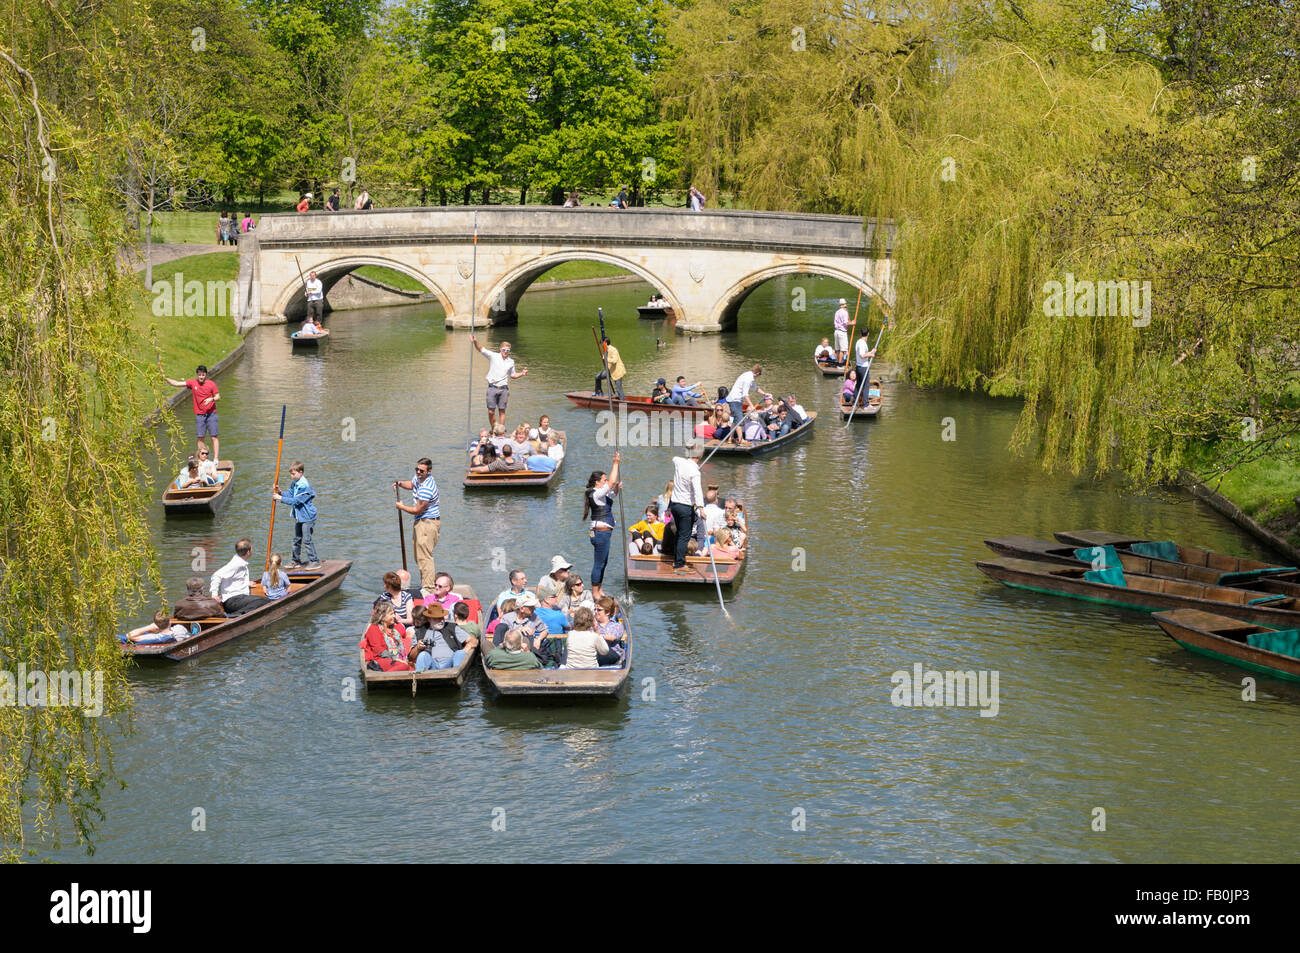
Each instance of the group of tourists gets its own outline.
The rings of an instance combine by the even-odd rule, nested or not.
[[[674,516],[671,506],[674,483],[670,481],[659,499],[645,507],[641,520],[629,527],[628,553],[631,558],[676,556],[678,539],[682,536],[681,527],[685,528],[685,545],[683,557],[712,555],[715,559],[738,559],[743,556],[747,540],[744,506],[730,497],[720,506],[718,487],[710,484],[703,492],[700,505],[695,503],[693,489],[689,516]],[[679,527],[678,518],[683,519]]]
[[[375,205],[367,189],[361,189],[354,202],[354,210],[370,210]],[[338,212],[341,207],[341,200],[338,187],[335,187],[323,203],[324,210],[331,212]],[[296,206],[296,212],[303,213],[309,212],[315,195],[311,192],[305,192]]]
[[[237,245],[241,233],[253,231],[256,227],[251,214],[241,213],[237,216],[222,210],[217,221],[216,232],[219,245]]]
[[[564,434],[550,426],[550,415],[542,414],[535,428],[525,423],[518,424],[513,433],[507,433],[504,423],[497,423],[490,429],[484,428],[468,446],[469,460],[468,473],[515,472],[519,471],[552,472],[558,468],[565,455]]]
[[[739,376],[730,390],[719,388],[718,398],[709,416],[694,426],[694,436],[702,440],[755,443],[784,437],[809,421],[810,415],[792,392],[780,400],[758,387],[757,380],[763,373],[762,365],[755,364],[752,368]]]
[[[422,593],[418,603],[405,586],[409,579],[405,572],[389,571],[382,579],[383,590],[373,604],[371,619],[361,641],[366,667],[375,671],[411,671],[418,672],[458,668],[483,638],[483,630],[477,621],[482,609],[475,600],[469,600],[454,591],[454,580],[445,571],[434,576],[432,592]]]

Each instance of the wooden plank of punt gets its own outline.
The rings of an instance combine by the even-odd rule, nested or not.
[[[563,458],[555,470],[550,472],[524,470],[474,473],[467,470],[463,485],[467,488],[512,489],[525,488],[545,488],[557,482],[563,468]]]
[[[677,573],[672,569],[673,559],[671,555],[629,556],[627,576],[629,583],[698,584],[713,586],[715,581],[713,566],[708,556],[688,556],[686,560],[690,572]],[[746,559],[743,555],[738,559],[721,558],[715,560],[717,568],[717,582],[722,585],[729,585],[736,581],[744,569]]]
[[[1178,609],[1167,612],[1155,613],[1152,617],[1170,638],[1189,651],[1258,672],[1292,681],[1300,681],[1300,659],[1248,645],[1246,639],[1249,635],[1273,630],[1266,627],[1195,609]]]
[[[1000,558],[975,563],[981,571],[1008,586],[1046,594],[1060,595],[1097,603],[1146,612],[1169,609],[1193,608],[1261,624],[1290,628],[1300,624],[1300,599],[1251,589],[1243,589],[1154,576],[1126,575],[1124,586],[1091,581],[1084,578],[1087,567],[1075,567],[1034,560]],[[1267,599],[1267,604],[1251,601]]]
[[[816,368],[820,371],[823,376],[843,377],[846,374],[847,364],[837,365],[827,362],[823,362],[814,358]]]
[[[675,318],[675,310],[670,307],[666,308],[643,306],[639,306],[637,310],[639,318],[654,319]]]
[[[419,672],[409,671],[387,672],[377,672],[366,668],[364,649],[359,646],[360,673],[367,689],[399,689],[408,688],[413,696],[421,689],[461,688],[476,658],[477,648],[467,650],[466,656],[460,665],[454,668]],[[459,584],[452,590],[466,599],[476,599],[476,594],[471,586]]]
[[[294,332],[291,336],[292,342],[295,347],[317,347],[321,341],[327,338],[331,332],[327,329],[323,329],[319,332],[314,334],[300,332],[302,331]]]
[[[234,467],[232,461],[221,461],[217,467],[218,473],[224,473],[225,479],[216,486],[193,488],[182,490],[177,488],[174,481],[165,489],[162,499],[166,516],[205,514],[215,514],[230,498],[234,474]]]
[[[704,442],[705,457],[716,450],[716,456],[727,455],[753,456],[770,452],[812,433],[818,411],[809,411],[807,422],[781,437],[770,440],[754,442],[742,441],[735,443],[727,441],[709,440]]]
[[[599,696],[614,697],[620,692],[628,679],[632,662],[633,636],[629,633],[626,640],[626,656],[623,666],[617,669],[537,669],[522,671],[491,669],[486,664],[487,651],[481,654],[483,672],[493,690],[501,696],[563,697]],[[491,635],[485,632],[485,646],[491,639]]]
[[[635,410],[656,413],[674,413],[693,416],[706,416],[712,412],[712,406],[687,406],[671,404],[655,403],[648,397],[640,396],[629,396],[622,400],[614,396],[613,403],[615,410],[624,405],[629,412]],[[581,406],[596,409],[610,409],[610,400],[609,396],[597,395],[591,391],[576,391],[565,393],[566,398]]]
[[[861,419],[872,420],[876,419],[883,405],[883,398],[877,398],[875,403],[870,403],[860,407],[854,413],[852,401],[840,401],[840,411],[841,419],[847,420],[851,417],[855,420]]]
[[[1179,563],[1204,567],[1223,573],[1286,569],[1295,568],[1251,559],[1243,558],[1206,550],[1178,545]],[[1077,546],[1095,546],[1112,545],[1120,552],[1130,552],[1133,544],[1151,541],[1145,538],[1120,535],[1106,531],[1083,530],[1054,533],[1055,538],[1062,542]]]
[[[351,560],[325,560],[318,571],[287,570],[291,583],[290,591],[286,596],[239,616],[196,620],[202,628],[198,634],[175,642],[156,644],[122,644],[122,651],[138,658],[165,658],[176,661],[192,657],[266,626],[314,602],[339,587],[352,565]],[[250,588],[253,595],[263,595],[260,583],[254,583]],[[172,620],[188,626],[187,620]]]

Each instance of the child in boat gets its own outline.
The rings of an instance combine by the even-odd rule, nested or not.
[[[642,519],[630,527],[631,532],[642,537],[649,536],[656,542],[662,541],[664,529],[664,524],[660,518],[660,509],[657,503],[652,503],[645,508]]]
[[[469,603],[463,600],[454,604],[452,608],[452,616],[456,625],[468,638],[472,638],[478,641],[482,641],[483,631],[481,625],[477,622],[470,621],[470,608]]]
[[[261,584],[267,598],[272,601],[284,598],[290,591],[291,582],[287,574],[282,571],[282,558],[278,553],[271,555],[268,567],[261,577]]]
[[[300,329],[300,334],[309,335],[315,335],[320,333],[321,328],[315,324],[310,314]]]
[[[841,403],[850,403],[853,399],[856,388],[856,370],[850,370],[846,376],[845,382],[841,394]]]
[[[319,563],[313,539],[314,528],[318,513],[314,500],[316,494],[305,476],[305,468],[302,462],[296,461],[291,465],[289,473],[293,481],[287,494],[281,495],[278,484],[273,487],[273,498],[291,507],[295,523],[295,534],[293,550],[293,567],[318,568]],[[304,554],[307,560],[305,564],[301,561]]]
[[[160,609],[155,615],[151,623],[132,630],[124,637],[119,637],[121,641],[137,644],[155,644],[173,641],[190,635],[190,630],[183,625],[178,624],[170,625],[170,614],[165,610]]]
[[[740,555],[740,549],[733,544],[730,531],[725,527],[720,527],[715,531],[713,543],[709,550],[715,558],[724,558],[737,559]]]
[[[566,662],[560,668],[571,669],[590,669],[599,668],[599,656],[605,652],[607,643],[604,637],[594,630],[595,616],[591,609],[579,608],[574,614],[573,621],[574,629],[568,633]]]

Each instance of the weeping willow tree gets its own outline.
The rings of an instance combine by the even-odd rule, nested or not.
[[[1015,443],[1036,449],[1045,465],[1080,472],[1118,469],[1145,481],[1173,477],[1210,442],[1234,435],[1244,420],[1269,420],[1268,440],[1230,444],[1233,461],[1275,447],[1295,432],[1295,334],[1282,303],[1296,286],[1296,18],[1289,0],[1260,0],[1230,8],[1208,3],[1009,2],[827,5],[809,0],[698,0],[681,11],[670,31],[676,59],[662,86],[666,108],[681,121],[685,155],[698,180],[730,183],[753,207],[835,211],[897,220],[896,325],[886,347],[920,384],[978,389],[1026,398]],[[1086,282],[1091,296],[1054,309],[1055,283],[1076,290]],[[1119,283],[1141,295],[1139,301],[1119,301]]]
[[[133,24],[134,3],[118,3],[113,10],[48,3],[11,7],[0,43],[0,235],[0,269],[7,278],[0,289],[0,657],[0,767],[0,859],[17,860],[72,838],[89,849],[101,814],[100,794],[115,779],[110,740],[115,731],[129,728],[130,700],[124,662],[115,637],[122,616],[159,592],[147,523],[143,455],[155,441],[142,419],[159,397],[139,393],[129,323],[131,277],[119,269],[118,252],[126,240],[122,210],[111,192],[121,146],[114,127],[120,71],[131,66],[117,59],[113,29]],[[103,685],[97,700],[83,692],[79,708],[52,704],[71,683],[56,676],[74,671],[91,675],[82,686]],[[37,671],[46,676],[45,691],[38,691]]]

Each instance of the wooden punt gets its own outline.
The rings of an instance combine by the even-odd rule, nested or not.
[[[225,478],[219,485],[193,488],[182,490],[177,487],[174,480],[164,491],[162,499],[166,516],[205,514],[210,515],[214,514],[230,499],[235,467],[231,461],[220,461],[217,466],[218,474],[225,474]]]
[[[476,657],[477,647],[466,650],[466,656],[460,665],[454,668],[419,672],[412,671],[378,672],[366,668],[364,647],[358,646],[361,676],[367,690],[401,689],[408,688],[413,696],[421,689],[430,690],[462,687]],[[477,598],[473,588],[467,585],[458,584],[452,590],[467,600]],[[475,622],[480,620],[470,619]]]
[[[639,318],[652,319],[676,318],[675,310],[669,307],[638,306],[637,311]]]
[[[323,329],[316,333],[306,333],[299,331],[291,333],[292,344],[296,347],[316,347],[325,339],[329,336],[330,332],[328,329]]]
[[[267,626],[312,603],[339,587],[352,565],[351,560],[325,560],[318,570],[285,570],[291,581],[290,592],[284,597],[240,616],[194,620],[200,625],[200,633],[175,642],[156,644],[122,644],[122,652],[138,658],[165,658],[175,661],[187,659]],[[259,582],[249,586],[253,595],[264,594]],[[190,620],[172,620],[183,625],[190,625]]]
[[[824,376],[837,377],[841,377],[845,376],[847,368],[847,363],[838,365],[831,362],[824,362],[814,357],[814,362],[817,369]]]
[[[809,411],[807,422],[783,436],[770,440],[751,442],[742,440],[738,442],[711,440],[705,441],[703,445],[706,457],[712,452],[717,456],[727,455],[740,456],[754,456],[767,453],[790,444],[794,441],[811,434],[818,415],[818,411]]]
[[[1222,581],[1223,573],[1205,566],[1164,560],[1116,549],[1115,553],[1125,573],[1135,573],[1238,588],[1248,588],[1264,592],[1300,597],[1300,570],[1259,575],[1244,573]],[[1067,565],[1091,567],[1091,560],[1075,557],[1076,550],[1086,550],[1093,547],[1069,545],[1020,536],[985,539],[985,544],[998,555],[1016,558],[1038,560]]]
[[[1196,609],[1178,609],[1174,611],[1155,613],[1152,617],[1169,637],[1189,651],[1250,670],[1283,679],[1300,682],[1300,658],[1249,645],[1247,639],[1252,635],[1276,631],[1275,629]]]
[[[712,564],[708,556],[687,556],[686,561],[689,572],[678,573],[673,570],[673,556],[668,554],[628,556],[627,579],[631,583],[700,584],[710,586],[715,584],[714,563],[717,567],[716,582],[722,585],[730,585],[738,579],[745,567],[745,556],[743,552],[739,559],[715,558]]]
[[[675,413],[693,416],[706,416],[712,412],[714,406],[688,406],[671,404],[655,403],[649,397],[631,396],[621,400],[615,396],[613,400],[614,409],[626,406],[628,411],[639,410],[656,413]],[[566,392],[565,397],[582,407],[608,410],[610,406],[609,396],[597,395],[591,391]]]
[[[1300,600],[1279,594],[1138,574],[1125,576],[1125,586],[1084,579],[1087,568],[1033,560],[1000,558],[975,563],[982,572],[1010,587],[1071,598],[1143,612],[1182,608],[1195,608],[1265,625],[1288,627],[1300,624]]]
[[[550,472],[525,470],[491,472],[471,472],[467,469],[463,484],[465,488],[509,489],[532,488],[546,488],[557,482],[563,468],[564,459],[561,459],[555,470]]]
[[[873,420],[877,418],[883,405],[882,398],[875,398],[874,402],[861,406],[854,412],[852,401],[840,401],[840,409],[841,419],[846,420],[851,417],[855,420],[860,419]]]
[[[1223,554],[1212,551],[1176,545],[1178,560],[1160,559],[1163,562],[1203,567],[1218,572],[1220,581],[1228,574],[1242,574],[1238,579],[1247,578],[1247,574],[1277,575],[1285,579],[1293,578],[1300,579],[1300,572],[1297,568]],[[1120,553],[1132,553],[1134,544],[1154,542],[1146,538],[1126,536],[1105,531],[1084,530],[1054,533],[1057,540],[1077,546],[1112,546]],[[1293,577],[1286,574],[1298,573]]]
[[[493,636],[488,625],[484,625],[484,650],[480,655],[482,671],[493,691],[502,696],[550,697],[555,698],[594,696],[614,697],[621,691],[628,679],[632,663],[633,637],[624,614],[620,611],[620,618],[627,630],[624,662],[620,668],[503,670],[489,668],[486,661]],[[489,612],[491,622],[495,624],[495,613]]]

